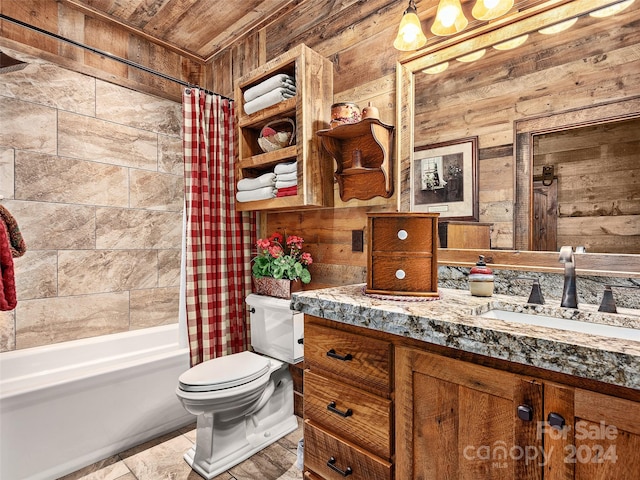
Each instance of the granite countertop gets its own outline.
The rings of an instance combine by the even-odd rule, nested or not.
[[[427,301],[402,297],[372,296],[364,293],[364,284],[298,292],[292,295],[291,307],[295,310],[326,319],[410,338],[482,355],[640,390],[640,341],[603,336],[487,318],[477,316],[492,309],[549,316],[571,320],[604,324],[640,330],[640,310],[620,309],[618,314],[604,314],[597,311],[598,306],[580,304],[578,310],[562,308],[557,305],[534,305],[526,303],[527,298],[503,295],[488,297],[475,297],[465,290],[439,289],[440,299]]]

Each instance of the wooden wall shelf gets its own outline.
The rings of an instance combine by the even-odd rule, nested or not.
[[[301,44],[237,80],[235,87],[235,96],[237,103],[238,152],[236,163],[236,181],[247,178],[256,178],[265,173],[272,172],[279,163],[297,162],[297,194],[284,197],[235,203],[237,211],[260,210],[293,210],[303,207],[324,207],[333,205],[334,191],[331,162],[315,134],[318,127],[329,125],[323,117],[329,112],[333,96],[333,64],[316,52]],[[295,77],[296,96],[251,114],[244,112],[244,91],[281,72]],[[268,122],[283,118],[294,120],[296,127],[295,144],[275,151],[264,153],[257,142],[261,131]]]
[[[338,183],[340,196],[343,201],[354,199],[367,200],[377,196],[388,198],[393,194],[392,142],[394,127],[383,123],[376,119],[365,119],[360,122],[353,124],[340,125],[331,129],[318,131],[323,146],[336,162],[335,177]]]

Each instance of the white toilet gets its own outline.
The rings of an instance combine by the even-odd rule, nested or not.
[[[250,294],[245,301],[251,308],[251,342],[254,350],[262,355],[247,351],[210,360],[197,365],[180,375],[176,394],[187,411],[197,416],[196,444],[184,454],[185,461],[198,473],[209,480],[244,460],[297,428],[297,420],[293,412],[293,383],[288,367],[288,363],[297,363],[303,359],[303,314],[290,310],[290,301],[276,298]]]

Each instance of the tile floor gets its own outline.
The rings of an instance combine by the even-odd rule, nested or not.
[[[191,470],[183,458],[184,452],[188,450],[195,440],[195,424],[150,441],[61,478],[60,480],[203,480],[198,474]],[[303,478],[302,473],[296,466],[298,441],[303,435],[302,420],[298,417],[298,429],[236,466],[218,476],[213,480],[290,480]]]

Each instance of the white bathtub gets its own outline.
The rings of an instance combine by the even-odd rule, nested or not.
[[[176,324],[3,353],[0,354],[0,480],[54,479],[143,442],[193,422],[195,418],[184,410],[174,393],[179,375],[189,368],[188,348],[180,348],[178,342],[178,325]]]

